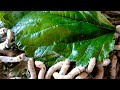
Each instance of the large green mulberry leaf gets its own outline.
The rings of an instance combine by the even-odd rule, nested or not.
[[[67,57],[72,61],[76,61],[76,65],[87,65],[87,64],[91,57],[96,57],[97,61],[102,61],[104,57],[105,58],[109,58],[109,51],[112,51],[114,46],[113,33],[109,33],[111,34],[108,34],[92,39],[81,41],[79,41],[67,44],[56,44],[49,46],[42,46],[38,48],[35,52],[35,56],[36,58],[40,58],[40,60],[44,62],[49,66],[56,63],[57,62],[61,60],[63,60]],[[56,57],[50,57],[50,54],[58,57],[54,58]],[[51,60],[51,59],[55,61],[53,62],[51,62],[47,60]],[[64,57],[60,58],[58,58],[62,55]],[[58,53],[59,53],[59,55],[55,54]],[[57,53],[54,53],[55,52]]]
[[[31,57],[35,56],[34,57],[38,60],[44,61],[47,66],[50,66],[57,62],[65,59],[66,58],[70,58],[71,61],[76,61],[77,65],[87,65],[88,62],[91,57],[96,57],[98,61],[102,61],[104,58],[108,58],[108,53],[113,50],[114,45],[113,36],[114,31],[115,27],[98,11],[31,11],[33,12],[26,13],[15,20],[18,20],[14,22],[15,18],[11,15],[6,16],[4,15],[6,21],[12,22],[14,24],[11,24],[13,32],[14,32],[16,44],[18,45],[20,49],[25,51],[27,56]],[[11,18],[12,18],[14,19],[10,19]]]

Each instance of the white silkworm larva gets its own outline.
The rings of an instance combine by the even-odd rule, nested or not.
[[[70,61],[71,60],[67,59],[63,62],[63,64],[60,70],[59,74],[65,75],[70,66]]]
[[[66,75],[62,75],[57,72],[54,72],[53,75],[54,79],[64,79],[64,76]]]
[[[96,62],[96,58],[94,57],[90,59],[88,66],[86,70],[86,72],[91,73],[93,70],[95,66]]]
[[[8,78],[11,79],[23,79],[20,77],[11,77],[13,78]]]
[[[115,32],[114,35],[115,40],[117,40],[120,35],[120,34]]]
[[[52,74],[57,70],[61,68],[63,64],[63,61],[62,61],[60,62],[59,62],[49,68],[45,76],[45,79],[51,79]]]
[[[116,32],[120,33],[120,25],[117,25],[116,28]]]
[[[3,35],[7,32],[7,28],[0,28],[0,35]]]
[[[59,74],[58,72],[54,72],[53,75],[54,79],[72,79],[71,75],[70,74],[68,75],[69,74],[65,75]]]
[[[83,66],[79,66],[74,68],[66,75],[68,76],[65,76],[66,78],[69,77],[68,79],[72,79],[78,74],[79,74],[85,70],[85,67]]]
[[[104,66],[108,66],[110,64],[111,60],[109,59],[103,59],[103,61],[102,65]]]
[[[87,72],[83,72],[79,74],[75,79],[87,79],[85,78],[89,75],[88,74]]]
[[[3,62],[19,62],[24,60],[25,56],[24,52],[23,54],[21,54],[15,57],[5,56],[0,56],[0,61]]]
[[[56,79],[73,79],[75,76],[76,75],[80,73],[85,70],[85,67],[79,66],[80,67],[76,67],[71,70],[67,75],[62,75],[57,72],[55,72],[53,73],[53,77]]]
[[[33,58],[30,58],[28,62],[28,69],[30,73],[30,75],[31,75],[29,79],[36,79],[37,78],[35,69],[34,65],[34,61]]]
[[[39,79],[44,79],[45,74],[46,70],[43,68],[39,71],[38,78]]]
[[[0,50],[4,50],[7,46],[8,48],[8,40],[7,38],[4,42],[0,43]]]
[[[9,29],[8,28],[7,33],[8,44],[10,44],[12,39],[13,39],[13,32]]]
[[[35,61],[35,66],[39,68],[40,68],[40,70],[38,74],[38,79],[44,79],[44,76],[46,71],[46,67],[44,63],[40,61]]]

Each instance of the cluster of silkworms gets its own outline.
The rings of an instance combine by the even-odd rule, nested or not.
[[[49,68],[47,69],[44,63],[40,61],[35,61],[34,58],[28,57],[25,56],[25,53],[22,53],[18,55],[12,51],[5,50],[5,48],[8,48],[13,38],[13,34],[11,30],[10,29],[2,28],[0,30],[0,37],[5,36],[3,35],[7,34],[7,37],[6,37],[4,42],[0,43],[0,53],[7,55],[5,56],[0,56],[0,62],[5,62],[3,63],[12,62],[19,62],[23,61],[27,62],[27,68],[30,74],[30,77],[27,79],[52,79],[50,78],[59,79],[89,79],[90,77],[90,72],[91,74],[96,66],[97,70],[97,74],[91,79],[103,79],[104,75],[104,67],[109,65],[110,63],[111,65],[110,74],[110,78],[113,79],[117,78],[116,77],[117,67],[117,62],[118,60],[116,55],[114,55],[109,59],[105,59],[101,62],[96,62],[96,58],[95,57],[91,57],[87,66],[77,66],[73,68],[69,71],[71,61],[67,58],[65,61],[61,61],[55,64]],[[120,25],[116,26],[116,31],[119,33],[115,33],[115,39],[117,39],[120,32]],[[119,45],[115,45],[114,49],[116,50],[120,50],[120,45],[118,44]],[[20,77],[12,77],[8,79],[23,79]],[[39,70],[38,74],[37,74],[35,69],[36,67],[40,69]],[[119,53],[118,56],[120,56]],[[17,56],[14,56],[15,55]]]

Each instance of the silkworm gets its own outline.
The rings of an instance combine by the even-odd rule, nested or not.
[[[86,70],[86,72],[91,73],[93,70],[96,64],[96,58],[94,57],[90,59],[88,66]]]
[[[88,75],[88,73],[87,72],[83,72],[79,74],[75,79],[86,79]]]
[[[31,76],[30,77],[29,79],[36,79],[37,77],[34,65],[34,61],[33,58],[30,58],[28,62],[28,71],[29,71]]]
[[[83,66],[78,66],[74,68],[66,75],[59,74],[58,72],[54,72],[53,75],[54,78],[57,79],[72,79],[77,75],[84,71],[85,69],[85,67]]]
[[[120,33],[120,25],[116,25],[116,32]]]
[[[35,61],[35,66],[39,68],[40,68],[40,70],[38,74],[38,79],[44,79],[44,76],[46,71],[46,67],[44,63],[40,61]]]
[[[25,54],[23,53],[15,57],[5,56],[0,56],[0,61],[3,62],[19,62],[24,60],[25,56]]]
[[[62,61],[60,62],[59,62],[49,68],[45,76],[45,79],[51,79],[51,77],[55,71],[61,68],[63,64],[63,61]]]
[[[70,61],[71,60],[67,59],[63,62],[63,64],[60,70],[59,74],[65,75],[70,66]]]

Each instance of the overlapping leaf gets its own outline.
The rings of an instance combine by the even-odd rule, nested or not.
[[[86,65],[91,57],[96,57],[98,61],[104,60],[102,59],[104,58],[108,58],[108,53],[113,50],[114,44],[113,37],[114,29],[115,27],[98,11],[33,11],[29,13],[28,13],[17,19],[17,21],[13,22],[15,20],[13,19],[10,20],[10,17],[14,17],[11,15],[8,17],[7,15],[5,19],[14,23],[11,25],[16,25],[11,29],[14,31],[16,43],[19,47],[20,49],[25,51],[27,55],[28,56],[33,57],[33,56],[37,59],[44,61],[47,66],[50,66],[59,61],[64,59],[65,58],[70,58],[71,61],[76,61],[77,65]]]

